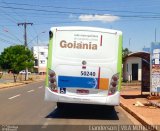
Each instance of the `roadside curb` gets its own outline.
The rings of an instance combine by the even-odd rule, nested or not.
[[[123,104],[123,102],[120,102],[120,105],[124,110],[127,111],[128,113],[131,114],[134,118],[137,119],[143,126],[148,127],[149,129],[151,128],[152,130],[151,131],[157,131],[157,130],[154,125],[151,124],[149,121],[145,120],[145,118],[143,118],[144,117],[134,112],[132,109],[129,108],[129,107],[127,107],[127,105]],[[149,127],[150,127],[150,128]]]
[[[29,84],[37,83],[45,80],[38,80],[40,81],[28,82],[22,83],[15,85],[8,86],[0,87],[0,91],[2,89],[15,87],[21,86]]]
[[[131,83],[127,84],[122,84],[122,86],[141,86],[141,84],[137,83]]]
[[[24,85],[23,83],[21,84],[8,86],[0,87],[0,91],[2,89],[15,87],[19,86]]]

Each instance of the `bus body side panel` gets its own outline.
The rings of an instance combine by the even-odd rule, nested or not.
[[[50,91],[49,86],[49,81],[48,83],[49,79],[48,80],[49,71],[48,73],[49,69],[53,68],[52,67],[52,60],[53,46],[53,32],[50,31],[50,34],[49,39],[50,37],[49,42],[48,55],[47,68],[46,75],[45,88],[46,86],[45,91],[45,100],[56,100],[56,98],[53,99],[49,97],[54,95],[51,94],[46,93],[48,92],[49,89]]]
[[[119,36],[119,40],[118,53],[118,59],[117,68],[117,72],[119,72],[119,78],[118,91],[120,91],[121,86],[121,82],[122,78],[121,80],[122,76],[122,44],[123,40],[122,35]]]

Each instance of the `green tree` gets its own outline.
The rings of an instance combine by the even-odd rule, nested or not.
[[[2,68],[2,69],[11,70],[12,70],[14,78],[14,82],[16,82],[17,77],[19,73],[19,71],[24,70],[26,68],[32,68],[34,64],[34,59],[33,54],[28,48],[24,48],[26,47],[22,45],[14,45],[16,46],[11,46],[5,49],[4,50],[1,54],[0,57],[0,64]]]
[[[132,52],[128,50],[130,49],[126,48],[122,50],[122,54],[123,62],[124,62],[125,57]]]

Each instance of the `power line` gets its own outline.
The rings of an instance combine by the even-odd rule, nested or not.
[[[116,16],[127,18],[147,18],[145,19],[149,18],[158,19],[160,18],[160,15],[149,15],[151,16],[147,15],[113,15]],[[57,14],[41,14],[33,13],[29,13],[30,15],[37,14],[37,15],[31,17],[35,17],[33,18],[42,16],[44,17],[47,18],[61,18],[65,19],[61,16],[57,16]],[[110,16],[110,14],[94,14],[97,15]],[[47,15],[50,15],[54,17],[50,17]],[[52,15],[56,15],[56,17],[54,16]],[[74,17],[76,18],[79,16],[75,17],[77,16]],[[65,18],[68,19],[70,18]]]
[[[16,44],[12,42],[4,39],[2,38],[0,38],[0,42],[1,41],[6,43],[7,41],[7,44],[11,45],[15,45]]]
[[[0,26],[15,26],[15,24],[8,24],[10,25],[3,23],[1,23]]]
[[[12,13],[13,11],[15,15],[16,14],[20,19],[24,19],[20,16],[19,16],[17,12],[15,12],[12,8]],[[4,3],[6,5],[9,3],[1,2]]]
[[[56,16],[57,14],[58,13],[53,14],[55,12],[52,12],[52,14],[47,13],[49,12],[43,12],[45,13],[39,12],[23,12],[21,11],[22,12],[17,12],[18,14],[18,15],[23,16],[24,16],[24,13],[27,15],[34,15],[38,16],[36,15],[43,16],[47,16],[45,15],[50,16]],[[13,12],[7,11],[7,13],[13,13]],[[2,12],[0,12],[0,14],[5,14]],[[20,14],[18,13],[22,13]],[[14,14],[15,14],[16,13],[14,13]],[[65,14],[64,15],[65,17]]]
[[[64,22],[60,21],[62,22],[58,21],[55,21],[51,23],[45,23],[37,24],[39,23],[33,25],[47,25],[60,24],[65,24],[78,23],[87,22],[85,21],[78,21],[68,22]]]
[[[62,13],[67,14],[65,13],[74,14],[85,14],[83,13],[82,13],[78,12],[80,13],[70,12],[56,11],[48,10],[38,9],[24,8],[14,7],[4,6],[0,6],[2,8],[14,9],[21,10],[34,11],[36,11],[40,12],[38,11],[42,12],[46,12],[50,13],[54,12],[58,13]]]
[[[14,37],[12,37],[1,32],[0,34],[7,38],[8,40],[8,38],[14,40],[18,40]],[[21,41],[20,40],[20,42],[21,42]]]
[[[59,13],[63,13],[68,14],[66,13],[71,14],[78,14],[82,15],[83,14],[87,14],[83,12],[84,13],[80,12],[73,12],[67,11],[69,12],[65,11],[67,12],[61,11],[57,11],[49,10],[37,9],[23,8],[12,7],[6,6],[0,6],[2,8],[6,8],[13,9],[22,10],[35,11],[48,12],[49,13],[53,12],[56,13],[54,12]],[[156,18],[154,19],[159,18],[160,18],[160,15],[159,17],[160,13],[158,16],[156,15],[146,16],[148,15],[114,15],[116,16],[123,17],[127,17],[131,18],[131,17],[135,18],[139,17],[137,18]],[[110,16],[110,14],[95,14],[97,15]],[[96,15],[94,14],[92,13],[92,15]]]
[[[41,31],[39,34],[36,28],[35,29],[35,25],[33,25],[33,29],[37,36],[38,36],[42,33],[45,33],[47,31]],[[42,41],[40,37],[39,39]]]
[[[7,16],[9,17],[5,17],[14,23],[16,23],[16,22],[15,18],[11,17],[11,16],[1,9],[0,10]]]
[[[5,18],[9,19],[11,22],[18,24],[17,23],[17,19],[16,19],[11,15],[0,9],[6,16],[9,16]],[[14,36],[18,41],[22,42],[18,37],[13,34],[10,35]],[[8,33],[10,33],[9,31]]]
[[[22,43],[22,41],[15,35],[13,34],[15,33],[13,33],[9,30],[3,26],[2,25],[3,29],[2,30],[8,34],[13,37],[17,40]]]
[[[46,33],[44,32],[46,31],[42,32],[36,35],[32,40],[28,42],[28,44],[35,40],[41,33]]]
[[[90,10],[95,11],[106,11],[117,12],[130,13],[134,13],[143,14],[141,13],[148,14],[158,14],[159,16],[160,13],[152,12],[146,12],[142,11],[144,12],[140,11],[141,12],[135,11],[121,10],[118,11],[116,10],[100,9],[90,8],[81,8],[67,7],[61,7],[46,5],[42,5],[28,4],[13,3],[5,2],[0,2],[2,3],[14,5],[19,5],[23,6],[21,5],[28,6],[34,6],[43,7],[47,7],[48,8],[49,7],[62,9],[66,9],[79,10],[87,10],[92,11]]]

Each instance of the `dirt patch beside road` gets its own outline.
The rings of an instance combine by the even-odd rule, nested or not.
[[[24,75],[18,75],[17,82],[13,82],[12,79],[13,79],[13,75],[11,74],[4,74],[2,77],[1,81],[2,81],[0,84],[0,89],[5,88],[7,88],[17,86],[31,83],[39,81],[41,81],[45,80],[45,77],[47,76],[43,75],[35,75],[33,74],[29,75],[29,80],[25,81],[24,79]]]

